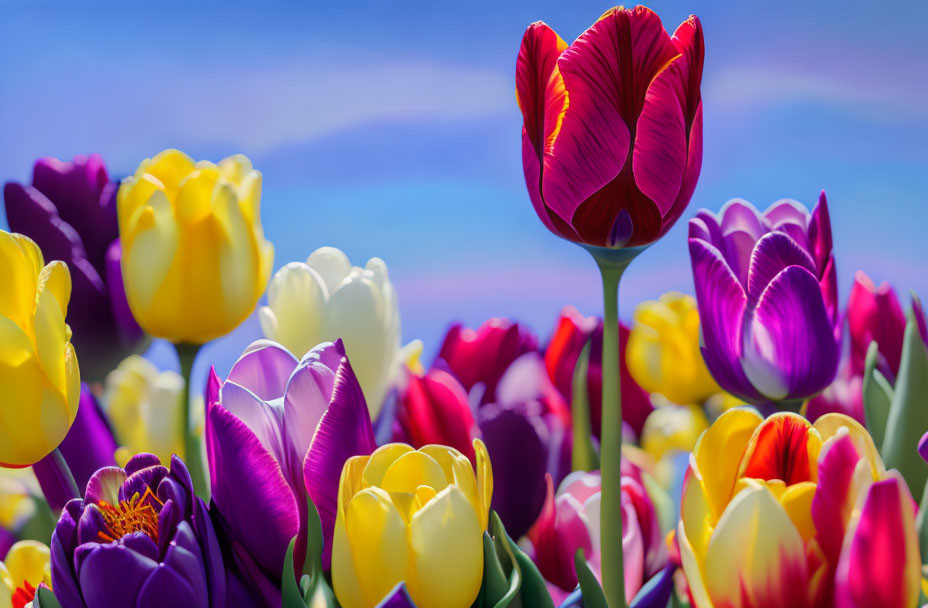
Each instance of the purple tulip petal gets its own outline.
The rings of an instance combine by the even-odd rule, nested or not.
[[[834,336],[836,341],[840,341],[843,333],[843,323],[840,317],[840,306],[837,285],[837,277],[834,259],[833,257],[828,260],[819,282],[819,286],[823,299],[828,317],[832,323]]]
[[[146,580],[158,568],[158,563],[118,543],[95,545],[90,549],[80,565],[78,577],[85,602],[88,607],[99,608],[135,608],[139,592]]]
[[[222,385],[220,396],[221,407],[245,424],[260,441],[266,450],[275,456],[276,461],[283,463],[287,461],[289,451],[283,431],[283,410],[279,403],[271,403],[262,400],[249,390],[233,382],[227,381]]]
[[[344,349],[340,344],[325,343],[315,347],[303,357],[287,384],[283,407],[286,424],[286,435],[296,454],[303,457],[308,449],[320,420],[328,407],[333,390],[337,368],[344,357]]]
[[[121,246],[118,238],[108,246],[105,257],[105,270],[104,275],[110,306],[113,316],[113,320],[123,345],[130,346],[143,338],[144,332],[139,326],[132,313],[127,300],[121,269]]]
[[[717,219],[714,214],[702,208],[689,222],[688,233],[688,238],[692,239],[694,238],[706,241],[709,244],[721,251],[723,242],[721,230]]]
[[[363,394],[347,358],[343,358],[336,374],[331,403],[319,422],[303,463],[303,477],[306,489],[320,516],[324,538],[323,567],[328,570],[331,557],[332,537],[336,518],[338,489],[341,473],[345,462],[352,456],[371,454],[376,448],[371,421]]]
[[[156,493],[158,487],[162,480],[166,478],[168,474],[168,468],[159,464],[158,465],[146,467],[135,471],[128,476],[120,489],[120,500],[129,500],[137,494],[139,497],[143,497],[149,489]]]
[[[404,581],[394,587],[377,605],[376,608],[416,608],[415,604],[407,592]]]
[[[258,340],[249,345],[230,370],[227,381],[237,384],[247,389],[261,400],[267,401],[283,397],[285,392],[288,380],[299,362],[294,355],[277,343],[266,340]]]
[[[765,235],[758,240],[752,252],[748,277],[748,294],[751,302],[757,302],[767,285],[784,269],[790,266],[799,266],[806,269],[812,274],[816,273],[815,263],[806,251],[801,248],[793,239],[783,233],[772,232]]]
[[[131,475],[143,469],[155,466],[161,466],[161,461],[156,455],[149,453],[140,453],[132,456],[129,460],[124,468],[124,470],[127,476]]]
[[[55,205],[39,189],[9,181],[4,187],[4,198],[8,224],[12,231],[29,235],[39,246],[47,260],[55,259],[70,262],[76,258],[87,257],[78,232],[60,217]]]
[[[180,573],[169,567],[163,566],[154,570],[142,586],[134,606],[138,608],[153,608],[176,607],[207,608],[210,604],[205,592],[205,587],[195,589]]]
[[[771,230],[782,229],[785,225],[790,224],[797,226],[805,233],[807,229],[808,217],[807,210],[801,204],[789,199],[783,199],[772,204],[763,214],[765,220]]]
[[[689,244],[700,317],[703,342],[701,349],[708,368],[715,379],[724,389],[749,401],[764,400],[744,374],[740,366],[741,350],[741,328],[747,302],[745,292],[717,249],[699,239],[690,239]]]
[[[539,515],[545,500],[545,475],[549,458],[548,443],[548,430],[538,417],[530,416],[520,408],[502,408],[494,404],[482,406],[478,413],[478,423],[492,463],[495,483],[491,506],[499,515],[511,537],[517,539],[526,533]]]
[[[159,553],[159,548],[149,536],[143,532],[135,532],[123,536],[118,542],[132,550],[154,561],[158,561]]]
[[[190,525],[186,520],[178,525],[174,540],[167,549],[162,560],[165,569],[169,569],[179,574],[196,594],[200,605],[207,605],[209,596],[202,555],[196,538]]]
[[[194,532],[200,540],[201,548],[208,584],[210,598],[212,598],[214,603],[220,603],[226,594],[226,578],[221,551],[216,532],[211,522],[208,510],[203,500],[198,498],[195,502],[194,513],[192,519]]]
[[[84,606],[73,568],[72,556],[77,544],[77,525],[84,502],[78,498],[67,503],[59,518],[51,538],[50,546],[52,583],[55,590],[56,596],[63,605],[72,606],[80,608]]]
[[[827,313],[818,283],[814,276],[804,268],[792,266],[780,272],[763,293],[744,333],[742,365],[746,374],[761,393],[771,399],[802,398],[819,392],[834,380],[840,356],[839,344],[835,342],[834,329]]]
[[[290,486],[279,464],[250,429],[240,420],[216,403],[209,406],[207,414],[209,423],[206,441],[211,444],[210,475],[213,501],[224,515],[231,534],[246,547],[267,572],[281,572],[287,545],[300,528],[299,509]]]
[[[676,570],[676,565],[669,564],[651,578],[642,588],[634,598],[630,605],[630,608],[665,608],[668,604],[674,585],[673,580],[673,576]]]
[[[821,191],[818,203],[813,210],[809,224],[809,242],[810,250],[816,262],[818,271],[817,276],[821,276],[831,256],[833,244],[829,213],[825,192]]]

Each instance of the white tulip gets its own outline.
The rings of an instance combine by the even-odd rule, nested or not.
[[[320,343],[342,338],[347,355],[365,396],[372,418],[376,417],[399,368],[404,352],[400,347],[400,320],[396,293],[389,279],[386,264],[379,258],[371,258],[364,268],[352,266],[344,252],[332,247],[322,247],[313,252],[305,263],[292,262],[279,269],[272,279],[268,291],[268,305],[260,308],[259,317],[264,336],[279,343],[298,356],[307,352]]]

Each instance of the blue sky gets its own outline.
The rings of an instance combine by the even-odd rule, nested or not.
[[[149,3],[97,2],[80,6],[0,0],[0,178],[26,180],[34,157],[100,152],[116,177],[132,172],[140,160],[170,146],[212,161],[241,151],[264,173],[263,216],[266,233],[276,246],[275,268],[328,244],[343,248],[357,265],[376,255],[385,259],[399,294],[405,339],[423,338],[429,356],[452,319],[475,325],[493,314],[527,321],[545,340],[562,305],[573,304],[588,314],[601,311],[598,276],[586,252],[549,234],[535,216],[525,192],[521,168],[520,117],[514,98],[514,64],[524,26],[541,18],[570,42],[611,5],[599,2],[350,3],[340,7],[311,3],[258,8],[256,3]],[[702,18],[707,47],[703,85],[705,139],[703,171],[689,210],[669,234],[634,263],[624,279],[621,304],[626,319],[638,302],[672,289],[693,292],[686,247],[686,219],[702,206],[716,211],[728,198],[743,197],[762,207],[787,196],[811,206],[824,188],[831,205],[841,292],[847,294],[855,269],[928,297],[928,39],[924,35],[928,3],[895,2],[890,10],[859,2],[691,2],[652,2],[670,31],[692,11]],[[259,330],[253,318],[232,335],[210,346],[197,368],[210,360],[223,372]],[[162,345],[155,358],[169,362]]]

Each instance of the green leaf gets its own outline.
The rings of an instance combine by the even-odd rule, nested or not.
[[[592,441],[592,434],[590,418],[590,410],[587,381],[591,346],[591,339],[584,346],[578,358],[572,378],[572,390],[571,407],[573,426],[572,471],[591,471],[599,468],[598,457]]]
[[[282,608],[307,608],[301,593],[294,574],[294,569],[293,554],[296,538],[295,536],[289,544],[285,557],[281,578]]]
[[[505,598],[511,587],[509,577],[505,571],[498,555],[496,544],[488,532],[483,534],[484,564],[483,581],[476,605],[483,608],[494,607]]]
[[[882,447],[882,456],[887,468],[894,468],[899,470],[914,496],[921,496],[928,478],[928,469],[917,451],[918,441],[928,428],[928,350],[921,338],[913,309],[910,308],[904,338],[900,368],[896,380]]]
[[[302,573],[309,576],[314,579],[323,575],[322,560],[322,552],[324,548],[324,539],[321,525],[321,521],[316,508],[311,499],[307,495],[307,539],[306,552],[302,568]]]
[[[554,608],[554,604],[547,589],[545,581],[537,567],[531,559],[507,534],[508,543],[522,574],[522,582],[519,595],[523,606],[527,608]]]
[[[494,510],[489,514],[488,528],[489,536],[492,538],[496,556],[503,570],[508,572],[508,587],[503,595],[497,599],[491,604],[488,597],[487,606],[491,605],[496,608],[522,608],[522,603],[518,595],[522,581],[521,571],[510,547],[508,535],[500,519]]]
[[[926,486],[922,496],[921,501],[916,519],[916,527],[918,532],[921,560],[923,564],[928,563],[928,484]]]
[[[876,366],[879,356],[878,345],[876,341],[872,341],[868,348],[863,379],[862,393],[867,427],[878,450],[882,446],[888,417],[893,396],[893,388]]]
[[[581,548],[577,550],[574,559],[574,563],[582,594],[583,602],[585,608],[609,608],[605,595],[598,581],[586,562],[584,552]]]
[[[34,608],[61,608],[61,606],[54,594],[49,588],[40,585],[36,590],[35,598],[33,604]]]

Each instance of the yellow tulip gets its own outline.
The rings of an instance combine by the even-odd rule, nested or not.
[[[429,445],[416,450],[405,444],[388,444],[379,448],[370,456],[355,456],[346,462],[340,479],[337,516],[333,542],[332,575],[336,597],[343,608],[372,608],[395,586],[403,580],[412,599],[419,608],[468,608],[476,599],[483,577],[483,534],[487,526],[493,483],[490,461],[483,442],[474,440],[477,457],[477,475],[467,457],[447,446]]]
[[[0,292],[0,466],[17,467],[32,465],[54,450],[65,437],[75,418],[80,396],[80,374],[74,349],[70,342],[72,332],[65,321],[71,290],[70,275],[66,263],[57,260],[45,265],[41,251],[33,241],[19,234],[0,231],[0,276],[4,280]]]
[[[0,528],[15,532],[21,528],[36,512],[36,498],[42,497],[41,490],[32,468],[6,469],[0,468]]]
[[[184,435],[180,424],[185,393],[183,377],[173,371],[159,371],[149,360],[136,354],[127,358],[106,377],[103,401],[106,412],[120,445],[116,453],[117,463],[122,467],[135,454],[146,452],[155,454],[163,462],[169,462],[172,454],[184,457]]]
[[[721,390],[711,376],[705,364],[699,348],[699,317],[695,299],[688,295],[673,292],[662,295],[658,301],[645,301],[637,307],[627,345],[626,362],[630,373],[637,383],[648,392],[661,394],[670,401],[681,405],[699,403]]]
[[[24,600],[32,601],[36,587],[42,582],[51,589],[50,560],[50,551],[47,546],[37,541],[28,540],[15,543],[10,549],[3,562],[0,562],[0,608],[12,608],[15,598],[18,606],[22,606]]]
[[[678,405],[668,404],[656,408],[651,412],[646,420],[642,430],[641,443],[642,448],[653,457],[655,461],[659,461],[668,453],[674,451],[690,452],[701,434],[708,426],[708,422],[702,408],[694,405]]]
[[[261,175],[244,155],[231,156],[216,164],[206,161],[195,162],[179,150],[167,150],[142,162],[134,175],[125,179],[118,192],[117,205],[122,252],[122,272],[129,305],[138,323],[150,334],[178,343],[201,344],[230,332],[252,313],[267,284],[273,261],[273,246],[265,240],[260,220]]]

